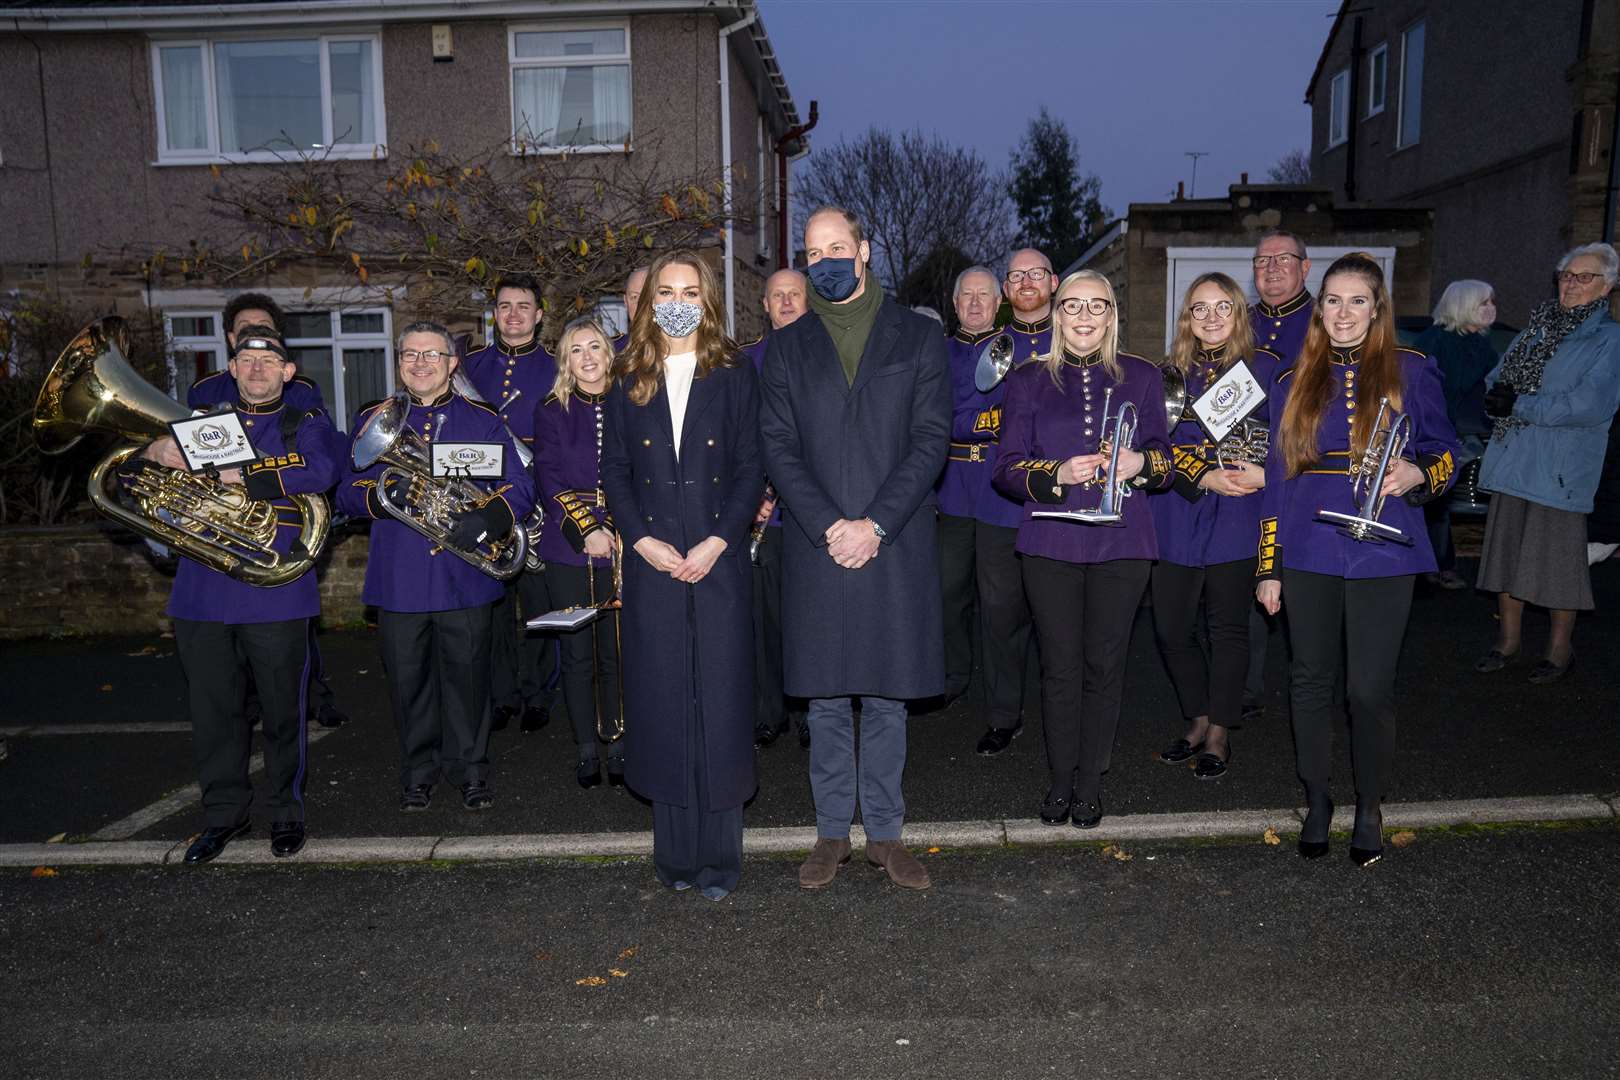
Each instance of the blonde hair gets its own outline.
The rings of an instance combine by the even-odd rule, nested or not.
[[[567,353],[574,335],[582,331],[589,331],[596,334],[604,345],[608,387],[612,385],[614,368],[615,352],[612,340],[598,321],[588,316],[575,319],[566,325],[558,339],[555,358],[557,371],[551,391],[557,398],[563,411],[568,412],[570,399],[577,388],[577,381],[571,369]]]
[[[1079,281],[1094,281],[1101,285],[1109,302],[1112,316],[1100,349],[1100,362],[1107,373],[1116,383],[1124,378],[1123,366],[1118,362],[1119,342],[1119,315],[1116,297],[1112,284],[1106,276],[1094,270],[1081,269],[1064,278],[1052,299],[1054,318],[1051,351],[1044,357],[1037,358],[1045,366],[1054,383],[1061,389],[1063,385],[1062,374],[1064,349],[1057,305],[1070,285]]]
[[[1192,295],[1205,284],[1215,284],[1233,306],[1231,332],[1225,343],[1226,353],[1222,368],[1223,372],[1239,359],[1245,359],[1253,355],[1255,346],[1252,324],[1249,320],[1245,293],[1235,280],[1223,273],[1214,272],[1201,275],[1192,282],[1182,300],[1170,353],[1166,366],[1174,368],[1184,375],[1191,371],[1200,342],[1193,330]]]
[[[1478,325],[1477,320],[1479,306],[1494,296],[1494,290],[1487,282],[1469,279],[1451,282],[1444,291],[1432,314],[1433,321],[1445,329],[1459,334],[1488,332],[1489,327]]]

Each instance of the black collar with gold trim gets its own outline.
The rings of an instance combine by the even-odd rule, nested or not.
[[[1101,355],[1100,351],[1081,357],[1077,357],[1065,347],[1063,354],[1063,361],[1064,365],[1088,368],[1101,363]]]
[[[1008,329],[1028,335],[1036,335],[1050,330],[1052,325],[1050,310],[1047,315],[1033,322],[1025,322],[1015,318],[1009,322]]]
[[[580,388],[576,385],[572,392],[572,396],[585,403],[590,404],[599,404],[605,401],[609,391],[606,389],[599,393],[591,393]]]
[[[259,415],[271,414],[280,411],[284,403],[283,395],[279,395],[270,402],[256,404],[250,403],[239,397],[234,409],[240,413]]]
[[[1300,310],[1312,302],[1312,298],[1308,290],[1302,290],[1298,295],[1280,305],[1274,307],[1263,302],[1258,302],[1257,308],[1264,317],[1276,319],[1288,316]]]
[[[425,401],[418,398],[413,394],[409,394],[409,400],[412,407],[420,407],[435,408],[448,404],[454,395],[452,390],[447,388],[439,397],[430,401]]]
[[[970,345],[977,345],[997,335],[1000,331],[993,326],[988,329],[977,333],[973,333],[959,327],[953,336],[957,341]]]
[[[1196,361],[1201,364],[1219,366],[1225,362],[1228,351],[1228,343],[1224,343],[1210,348],[1199,347],[1196,352]]]
[[[1330,347],[1329,356],[1330,362],[1337,365],[1353,366],[1361,362],[1364,343],[1348,348]]]
[[[500,336],[497,331],[496,338],[496,348],[501,355],[509,357],[521,357],[530,355],[540,348],[540,340],[537,331],[529,341],[517,346],[509,346]]]

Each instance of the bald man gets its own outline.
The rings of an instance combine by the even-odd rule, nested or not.
[[[639,304],[640,295],[645,285],[648,269],[647,265],[634,269],[627,278],[623,296],[626,312],[626,323],[624,332],[612,341],[615,353],[622,351],[629,341],[629,329],[634,320]]]

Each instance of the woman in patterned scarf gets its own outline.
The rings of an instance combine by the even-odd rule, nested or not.
[[[1478,588],[1498,593],[1499,619],[1494,647],[1474,665],[1481,674],[1500,671],[1520,654],[1523,609],[1526,603],[1548,608],[1552,628],[1544,658],[1530,671],[1529,682],[1540,684],[1561,679],[1573,661],[1572,636],[1577,612],[1594,606],[1586,555],[1587,521],[1602,466],[1609,425],[1620,402],[1620,327],[1610,314],[1608,297],[1620,275],[1620,257],[1609,243],[1595,243],[1574,248],[1558,263],[1558,299],[1539,306],[1487,381],[1486,411],[1495,424],[1481,470],[1480,487],[1493,493],[1483,545]]]

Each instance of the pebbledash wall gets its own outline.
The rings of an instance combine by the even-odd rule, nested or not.
[[[135,534],[113,525],[97,523],[93,525],[0,529],[0,639],[107,634],[147,635],[170,630],[170,622],[164,612],[172,582],[172,570],[161,566]],[[345,531],[332,537],[317,567],[322,607],[322,624],[328,628],[360,625],[366,613],[360,597],[369,546],[369,533]]]

